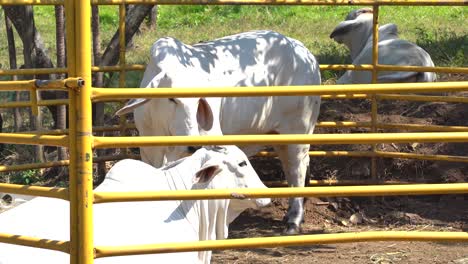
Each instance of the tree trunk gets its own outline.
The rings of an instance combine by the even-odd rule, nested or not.
[[[150,11],[152,7],[151,5],[136,5],[129,8],[126,18],[126,24],[125,37],[126,47],[130,43],[133,37],[138,30],[141,24]],[[101,61],[101,65],[116,65],[119,60],[119,32],[117,31],[114,35],[107,47],[102,57]]]
[[[23,120],[21,115],[20,108],[14,108],[14,122],[15,132],[19,132],[22,130],[22,126]],[[16,93],[15,91],[15,101],[17,101],[17,102],[21,101],[21,92],[17,91]]]
[[[5,17],[5,24],[7,39],[9,55],[9,59],[10,69],[16,69],[17,67],[16,54],[16,49],[13,30],[11,21],[10,20],[6,15]],[[18,132],[21,130],[22,123],[22,119],[20,111],[20,108],[14,108],[14,123],[15,131]],[[16,92],[15,93],[15,98],[16,102],[21,100],[20,93],[22,93],[18,91]],[[11,80],[16,81],[17,80],[17,76],[13,75]]]
[[[157,25],[157,21],[158,7],[157,5],[154,5],[150,12],[148,16],[148,21],[147,25],[152,29],[155,29]]]
[[[33,130],[40,131],[44,130],[43,129],[42,123],[43,117],[41,109],[39,107],[38,112],[37,116],[32,117],[32,126]],[[44,146],[42,145],[36,145],[35,148],[35,162],[39,162],[40,163],[44,162]],[[41,93],[37,91],[31,91],[37,93],[37,100],[41,100]]]
[[[34,19],[33,10],[31,6],[3,6],[5,13],[13,23],[23,43],[23,50],[25,62],[25,68],[49,68],[53,67],[53,64],[46,52],[45,47],[40,35],[35,26]],[[37,78],[42,79],[49,79],[49,75],[38,75]]]
[[[101,59],[101,50],[100,48],[101,44],[100,31],[99,6],[93,5],[92,8],[92,25],[93,49],[93,53],[94,65],[100,65]],[[93,86],[98,87],[102,87],[103,85],[103,74],[102,72],[98,72],[94,74]]]
[[[25,65],[24,68],[49,68],[54,67],[46,52],[43,42],[40,35],[35,26],[33,10],[32,6],[4,6],[5,15],[9,18],[15,27],[23,43],[23,52]],[[42,130],[42,115],[40,109],[37,117],[31,117],[31,127],[35,130]],[[35,153],[36,161],[41,162],[43,161],[43,146],[36,146]],[[50,79],[48,75],[39,75],[35,78],[42,79]],[[56,97],[54,92],[50,93],[51,97]],[[42,94],[38,93],[38,100],[40,100]],[[29,77],[33,79],[33,76]]]
[[[57,67],[61,68],[65,67],[66,50],[65,49],[65,34],[64,11],[64,7],[61,5],[55,5],[56,31],[56,39],[57,61]],[[60,130],[66,129],[67,116],[66,105],[60,105],[56,106],[55,110],[57,114],[55,121],[55,128]],[[58,160],[63,160],[68,158],[67,152],[65,147],[58,147]],[[55,91],[58,98],[63,99],[67,98],[67,92]],[[57,78],[61,79],[65,77],[63,74],[58,74]]]

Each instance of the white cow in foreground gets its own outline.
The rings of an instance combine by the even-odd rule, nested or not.
[[[134,245],[189,241],[223,239],[227,238],[229,225],[244,209],[267,205],[271,199],[255,199],[233,200],[224,200],[123,202],[98,204],[94,205],[94,244],[98,246],[111,246]],[[135,192],[140,191],[243,188],[266,188],[252,167],[246,155],[235,146],[215,147],[209,150],[202,148],[189,157],[177,161],[161,169],[157,169],[140,161],[132,160],[124,160],[117,163],[108,173],[103,183],[96,188],[95,192]],[[39,197],[31,200],[0,214],[0,233],[5,233],[57,240],[69,240],[69,203],[63,200]],[[61,252],[0,243],[0,264],[60,264],[69,263],[69,255]],[[95,259],[96,264],[203,263],[210,263],[211,251],[193,252],[110,257]]]
[[[314,57],[301,42],[272,31],[252,31],[190,46],[172,38],[163,38],[156,41],[151,48],[151,57],[140,85],[144,88],[173,87],[217,87],[252,86],[320,85],[319,65]],[[132,99],[116,113],[120,115],[134,111],[135,123],[141,136],[183,135],[278,134],[312,134],[320,111],[320,96],[306,96],[265,97],[194,98]],[[289,185],[297,187],[304,187],[309,165],[309,144],[275,146]],[[156,167],[162,166],[165,162],[177,159],[191,151],[191,147],[141,147],[142,160]],[[286,234],[299,233],[304,214],[303,198],[292,198],[286,218],[288,223]],[[255,155],[262,146],[249,146],[242,149],[249,155]]]
[[[365,64],[372,64],[373,22],[372,8],[363,8],[350,12],[344,21],[339,24],[333,31],[330,36],[337,42],[347,46],[351,54],[352,64],[356,65]],[[415,44],[399,38],[396,24],[385,24],[379,28],[378,63],[384,65],[413,66],[422,66],[433,67],[434,65],[430,56],[425,50]],[[436,74],[432,72],[407,72],[383,71],[378,74],[378,83],[401,82],[432,82],[436,80]],[[369,71],[352,71],[348,70],[337,82],[339,84],[347,84],[372,83],[372,73]]]

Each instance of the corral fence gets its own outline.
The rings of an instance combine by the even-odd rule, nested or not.
[[[56,241],[10,234],[0,234],[0,242],[56,250],[69,253],[71,263],[93,263],[95,258],[110,256],[255,247],[268,247],[365,241],[405,240],[422,241],[468,241],[468,232],[368,232],[256,238],[145,245],[131,245],[124,247],[95,247],[93,243],[93,203],[128,201],[177,200],[231,198],[232,190],[211,190],[132,193],[93,193],[93,148],[107,148],[172,145],[243,144],[289,144],[294,143],[329,144],[369,144],[423,142],[468,142],[468,127],[450,126],[431,126],[408,124],[385,124],[377,122],[377,101],[382,100],[401,100],[455,102],[468,103],[467,97],[428,96],[424,95],[400,95],[400,93],[468,91],[468,82],[351,85],[343,86],[324,85],[319,86],[259,87],[254,90],[246,88],[155,89],[151,91],[144,89],[115,89],[91,87],[91,72],[120,71],[120,86],[124,87],[126,70],[144,70],[143,65],[125,65],[125,45],[121,45],[119,66],[93,67],[91,60],[91,5],[119,5],[119,32],[125,32],[125,4],[258,4],[281,5],[371,5],[374,11],[373,60],[372,65],[320,65],[321,70],[359,70],[372,71],[374,84],[377,79],[377,72],[385,70],[456,73],[468,73],[468,68],[444,67],[423,67],[380,65],[377,61],[379,5],[466,5],[466,1],[460,0],[375,0],[210,0],[94,0],[90,1],[66,0],[0,0],[0,5],[65,5],[68,67],[64,68],[40,69],[0,70],[0,75],[19,75],[49,73],[67,73],[69,78],[63,80],[45,81],[30,80],[24,81],[0,81],[0,91],[29,91],[32,96],[30,102],[9,102],[0,107],[32,107],[34,113],[40,106],[62,104],[69,104],[69,130],[63,131],[16,133],[0,133],[0,143],[59,146],[69,148],[71,159],[43,164],[26,164],[0,167],[0,172],[56,166],[69,166],[69,188],[53,188],[7,184],[0,184],[0,192],[58,198],[70,201],[70,241]],[[108,127],[92,128],[91,101],[107,101],[136,98],[247,96],[262,96],[266,95],[321,95],[323,99],[370,99],[372,103],[371,112],[371,122],[320,122],[319,127],[370,127],[371,133],[355,134],[275,135],[253,135],[186,137],[105,137],[93,136],[94,131],[123,130],[129,127]],[[298,197],[412,195],[433,194],[468,194],[468,183],[447,184],[376,185],[347,187],[341,186],[236,190],[234,191],[247,197]],[[424,155],[379,151],[374,147],[372,151],[364,152],[336,151],[311,151],[311,156],[337,156],[372,157],[372,175],[376,175],[375,158],[381,157],[422,159],[467,162],[467,157],[440,155]],[[36,101],[33,95],[40,89],[46,89],[67,91],[70,99]],[[378,128],[426,131],[414,133],[376,133]],[[125,34],[120,34],[120,44],[125,43]],[[260,153],[267,156],[272,153]],[[103,161],[109,158],[99,157]]]

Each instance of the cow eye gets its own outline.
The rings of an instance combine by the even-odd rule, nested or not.
[[[237,165],[241,167],[247,166],[247,162],[246,161],[242,161],[242,162]]]
[[[169,98],[169,102],[170,101],[174,103],[177,104],[177,101],[173,98]]]

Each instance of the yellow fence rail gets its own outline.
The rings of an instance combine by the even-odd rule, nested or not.
[[[326,234],[276,237],[255,238],[241,239],[232,239],[219,241],[205,241],[144,245],[124,247],[100,247],[96,248],[96,258],[123,255],[129,255],[159,253],[168,253],[192,251],[218,250],[251,248],[256,248],[296,246],[315,244],[349,243],[353,242],[376,241],[423,241],[446,242],[462,242],[468,240],[468,234],[465,232],[427,232],[405,231],[376,231],[372,232],[358,232],[335,234]]]
[[[459,126],[435,126],[412,124],[387,124],[377,122],[377,100],[431,101],[468,103],[468,97],[456,96],[401,95],[397,93],[455,92],[468,91],[468,82],[349,85],[337,87],[332,85],[293,87],[258,87],[255,91],[247,88],[193,89],[104,89],[91,87],[91,72],[120,72],[119,85],[124,88],[126,70],[145,70],[145,65],[127,65],[125,61],[125,9],[124,4],[199,4],[222,5],[234,4],[251,5],[371,5],[374,9],[374,30],[373,63],[369,65],[320,65],[320,70],[359,70],[372,71],[375,83],[378,71],[387,70],[451,73],[468,73],[468,67],[424,67],[381,65],[377,63],[378,18],[379,5],[466,6],[465,0],[232,0],[93,0],[89,1],[67,0],[0,0],[0,5],[64,5],[66,14],[67,56],[68,66],[64,68],[0,70],[0,76],[59,73],[66,73],[71,78],[47,82],[34,80],[0,82],[0,91],[28,91],[33,95],[30,102],[13,102],[2,104],[2,108],[31,107],[35,113],[39,106],[69,104],[69,130],[43,132],[11,133],[0,133],[0,143],[60,146],[70,148],[70,159],[56,162],[5,166],[0,166],[0,172],[31,168],[59,166],[69,166],[70,180],[69,188],[58,188],[5,184],[0,184],[0,192],[58,198],[70,201],[70,241],[58,241],[7,234],[0,234],[0,242],[55,250],[69,253],[71,264],[90,264],[97,258],[110,256],[255,247],[269,247],[367,241],[468,241],[468,234],[464,232],[372,232],[238,239],[218,241],[204,241],[120,247],[95,247],[93,241],[93,203],[128,201],[208,199],[255,197],[300,197],[410,195],[435,194],[468,194],[468,183],[448,184],[377,185],[350,187],[278,188],[266,190],[215,190],[142,193],[93,193],[92,184],[93,162],[112,159],[105,157],[93,158],[93,148],[104,148],[173,145],[240,144],[260,143],[279,144],[302,143],[331,144],[367,144],[417,142],[468,142],[468,128]],[[319,127],[363,127],[371,129],[371,133],[338,135],[334,134],[306,135],[262,135],[210,137],[105,137],[93,136],[93,132],[132,129],[133,126],[100,127],[93,129],[91,123],[91,101],[113,101],[129,98],[250,96],[286,96],[299,95],[321,95],[323,99],[370,99],[372,103],[371,122],[320,122]],[[120,59],[118,66],[91,66],[91,5],[119,5]],[[468,157],[378,151],[374,144],[372,151],[310,151],[310,156],[323,157],[345,156],[352,157],[369,157],[373,159],[372,173],[375,177],[375,157],[404,158],[468,162]],[[38,89],[55,89],[68,91],[69,100],[38,100],[33,96]],[[395,129],[437,131],[429,133],[376,133],[378,129]],[[310,181],[316,184],[337,184],[332,181]],[[273,156],[274,153],[260,152],[264,156]],[[113,158],[126,157],[122,155]]]

